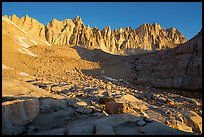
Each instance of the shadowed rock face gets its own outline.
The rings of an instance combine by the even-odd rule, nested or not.
[[[111,30],[110,26],[105,27],[102,31],[96,27],[92,28],[84,25],[82,20],[78,15],[74,20],[68,19],[61,21],[54,19],[44,27],[44,25],[40,23],[36,20],[27,16],[19,19],[16,15],[10,16],[12,17],[5,16],[15,23],[21,28],[25,31],[29,33],[40,37],[47,40],[50,44],[59,45],[79,45],[91,49],[100,49],[106,52],[117,54],[123,54],[128,55],[133,54],[137,54],[138,49],[153,50],[153,51],[162,49],[167,48],[174,48],[177,44],[181,44],[186,42],[187,40],[177,29],[173,28],[164,29],[160,25],[155,23],[151,24],[144,24],[135,29],[129,27],[125,28],[120,28],[115,30]]]
[[[194,90],[201,90],[202,88],[202,31],[201,31],[193,38],[188,42],[175,48],[157,52],[155,53],[145,54],[142,56],[135,56],[133,63],[132,69],[133,77],[133,82],[139,84],[150,85],[156,87],[172,88],[176,88]]]
[[[39,103],[38,99],[28,99],[26,100],[17,100],[9,101],[2,103],[2,126],[3,124],[2,131],[3,133],[1,134],[8,135],[15,135],[20,133],[23,131],[22,126],[30,122],[38,115],[39,111]]]

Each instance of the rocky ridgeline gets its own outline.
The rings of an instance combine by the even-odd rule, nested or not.
[[[154,50],[152,51],[168,48],[174,48],[177,44],[181,44],[186,42],[187,40],[177,29],[173,28],[164,29],[160,25],[155,23],[153,24],[144,24],[135,29],[129,28],[131,27],[125,28],[120,28],[115,30],[111,30],[110,25],[101,30],[95,27],[93,29],[89,26],[85,26],[81,19],[78,15],[74,20],[68,19],[61,21],[54,19],[49,23],[45,26],[34,19],[28,16],[19,18],[15,15],[10,16],[12,17],[4,16],[12,21],[25,31],[29,33],[30,35],[42,38],[47,40],[50,44],[55,45],[79,45],[85,47],[89,49],[95,49],[95,48],[103,50],[103,51],[115,54],[126,54],[124,55],[137,54],[147,52],[147,50]]]
[[[133,75],[132,79],[133,83],[137,84],[141,84],[150,86],[168,88],[175,88],[187,90],[202,90],[202,30],[198,34],[186,43],[182,45],[177,46],[176,48],[157,52],[143,55],[139,56],[135,56],[134,61],[132,61],[132,71]]]
[[[136,90],[128,86],[125,81],[113,79],[105,76],[100,79],[97,79],[87,75],[81,75],[81,73],[77,71],[70,71],[69,75],[70,79],[66,80],[64,79],[58,80],[57,76],[53,76],[52,81],[42,78],[30,76],[18,79],[21,81],[14,80],[7,78],[3,78],[3,90],[2,117],[4,117],[2,130],[3,134],[44,135],[125,135],[146,135],[161,134],[165,135],[180,134],[202,134],[202,109],[201,100],[197,99],[192,99],[171,93],[167,94],[157,93],[157,89],[140,87]],[[5,89],[15,89],[14,91]]]

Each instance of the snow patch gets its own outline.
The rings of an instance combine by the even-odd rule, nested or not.
[[[30,47],[28,44],[23,41],[23,40],[27,39],[26,38],[19,36],[18,35],[19,42],[20,40],[20,45],[26,48]]]
[[[25,54],[27,53],[22,50],[23,49],[18,48],[17,50],[22,53]]]
[[[29,45],[23,41],[23,40],[27,39],[26,38],[18,36],[18,38],[20,42],[20,45],[24,48],[18,48],[17,50],[22,53],[25,54],[33,56],[37,56],[36,55],[27,49],[25,49],[29,47]]]
[[[17,50],[22,53],[25,54],[30,55],[36,57],[34,56],[38,56],[36,55],[27,49],[25,48],[18,48]]]
[[[2,69],[13,69],[15,68],[11,68],[3,64],[2,65]]]
[[[20,72],[17,74],[24,76],[29,76],[29,74],[24,72]]]
[[[110,81],[114,81],[117,82],[119,80],[115,79],[114,79],[110,77],[106,76],[101,76],[104,78]]]
[[[36,46],[38,43],[36,41],[32,40],[29,41],[33,42]]]

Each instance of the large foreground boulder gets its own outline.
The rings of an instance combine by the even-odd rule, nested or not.
[[[193,131],[197,133],[202,134],[202,117],[197,114],[197,113],[193,111],[190,111],[184,114],[184,121],[188,126],[192,127]]]
[[[2,134],[5,135],[16,135],[22,132],[23,132],[23,126],[29,123],[38,115],[39,111],[39,100],[37,99],[26,99],[24,100],[16,100],[4,102],[2,104]]]

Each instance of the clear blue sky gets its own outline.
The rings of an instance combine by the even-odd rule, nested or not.
[[[134,29],[141,25],[145,23],[151,24],[155,22],[159,24],[164,28],[172,27],[176,28],[188,39],[192,38],[195,35],[201,30],[202,26],[202,2],[2,2],[2,15],[9,15],[15,14],[20,17],[27,15],[31,17],[36,19],[45,25],[49,22],[54,18],[59,20],[70,19],[74,19],[76,15],[79,15],[82,19],[85,25],[89,25],[92,27],[96,26],[98,28],[102,30],[104,27],[109,26],[113,29],[128,27],[132,27]]]

